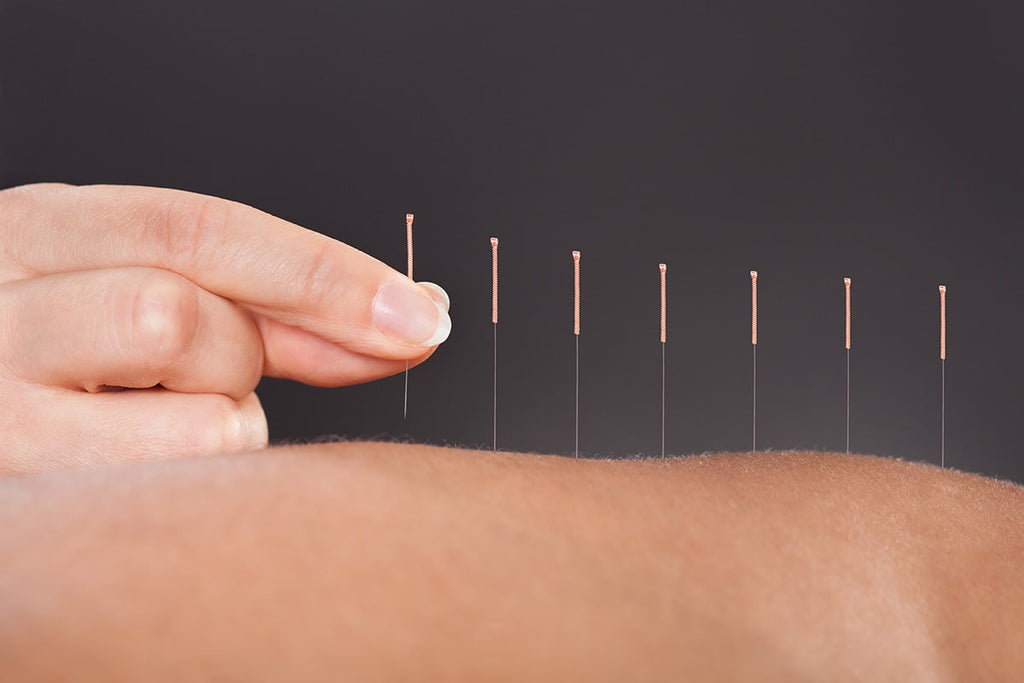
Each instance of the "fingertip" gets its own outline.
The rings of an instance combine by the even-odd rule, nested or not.
[[[390,341],[402,347],[425,347],[434,346],[444,341],[450,333],[451,323],[447,311],[438,300],[438,295],[429,288],[417,286],[404,278],[393,278],[380,286],[372,304],[372,318],[374,326]]]

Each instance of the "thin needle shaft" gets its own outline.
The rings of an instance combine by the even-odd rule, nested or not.
[[[406,215],[407,239],[407,274],[409,279],[413,279],[413,237],[412,230],[414,218],[414,214],[408,212]],[[409,361],[407,360],[405,364],[405,375],[403,405],[403,419],[407,419],[409,375]]]
[[[849,347],[846,351],[846,453],[850,453],[850,350]]]
[[[665,458],[665,374],[665,344],[662,342],[662,361],[661,406],[661,457]]]
[[[496,451],[496,428],[497,420],[496,418],[497,404],[497,325],[493,324],[494,369],[493,372],[493,395],[492,418],[492,451]]]

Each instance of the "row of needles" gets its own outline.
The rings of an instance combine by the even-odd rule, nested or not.
[[[571,252],[573,271],[573,334],[575,338],[574,426],[574,457],[579,457],[580,393],[580,352],[581,252],[575,249]],[[498,396],[498,237],[491,237],[491,321],[493,329],[492,450],[497,451]],[[660,398],[661,458],[666,455],[666,353],[667,331],[667,263],[658,263],[660,281],[659,340],[661,347],[661,394]],[[758,272],[751,269],[751,344],[752,348],[751,389],[751,451],[757,451],[757,414]],[[843,277],[845,296],[845,452],[850,454],[851,434],[851,300],[852,278]],[[940,309],[939,349],[940,367],[940,465],[945,467],[945,373],[946,351],[946,285],[938,285]],[[410,213],[406,215],[407,257],[407,275],[413,279],[413,239],[412,230],[414,215]],[[409,365],[407,360],[405,372],[405,389],[403,399],[403,418],[408,415],[408,393]]]

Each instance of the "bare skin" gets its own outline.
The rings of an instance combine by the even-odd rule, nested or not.
[[[179,680],[202,671],[204,678],[235,680],[1016,680],[1024,668],[1024,492],[1016,486],[933,467],[863,456],[805,453],[763,453],[647,461],[597,461],[384,444],[355,443],[274,449],[255,454],[148,463],[6,480],[0,486],[0,658],[11,679]]]

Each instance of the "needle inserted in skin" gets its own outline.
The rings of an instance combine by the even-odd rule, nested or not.
[[[493,371],[493,397],[492,420],[492,451],[496,451],[496,436],[497,412],[496,408],[497,402],[497,334],[498,312],[498,247],[499,241],[497,237],[491,237],[490,241],[492,252],[492,315],[491,319],[493,327],[494,348]]]
[[[667,267],[665,263],[659,263],[660,279],[660,339],[662,355],[661,382],[661,457],[665,458],[665,355],[666,333],[666,275]]]
[[[846,453],[850,453],[850,361],[851,339],[851,277],[844,278],[845,296],[845,338],[846,360]]]
[[[412,231],[414,218],[414,214],[408,212],[406,216],[407,240],[407,274],[410,280],[413,279],[413,235]],[[408,395],[409,377],[409,361],[407,360],[405,366],[405,383],[403,403],[403,419],[407,418]]]
[[[938,289],[940,300],[940,354],[941,376],[940,403],[941,407],[940,420],[940,463],[942,468],[944,468],[945,401],[945,374],[946,352],[946,285],[939,285]]]
[[[752,288],[752,333],[751,337],[753,362],[752,367],[752,451],[756,451],[756,418],[757,396],[757,366],[756,362],[757,336],[757,280],[758,272],[752,270],[750,273]]]
[[[579,453],[579,346],[580,324],[580,261],[581,255],[579,251],[572,251],[574,271],[574,330],[576,350],[575,357],[576,372],[575,385],[575,436],[574,457],[578,457]]]

